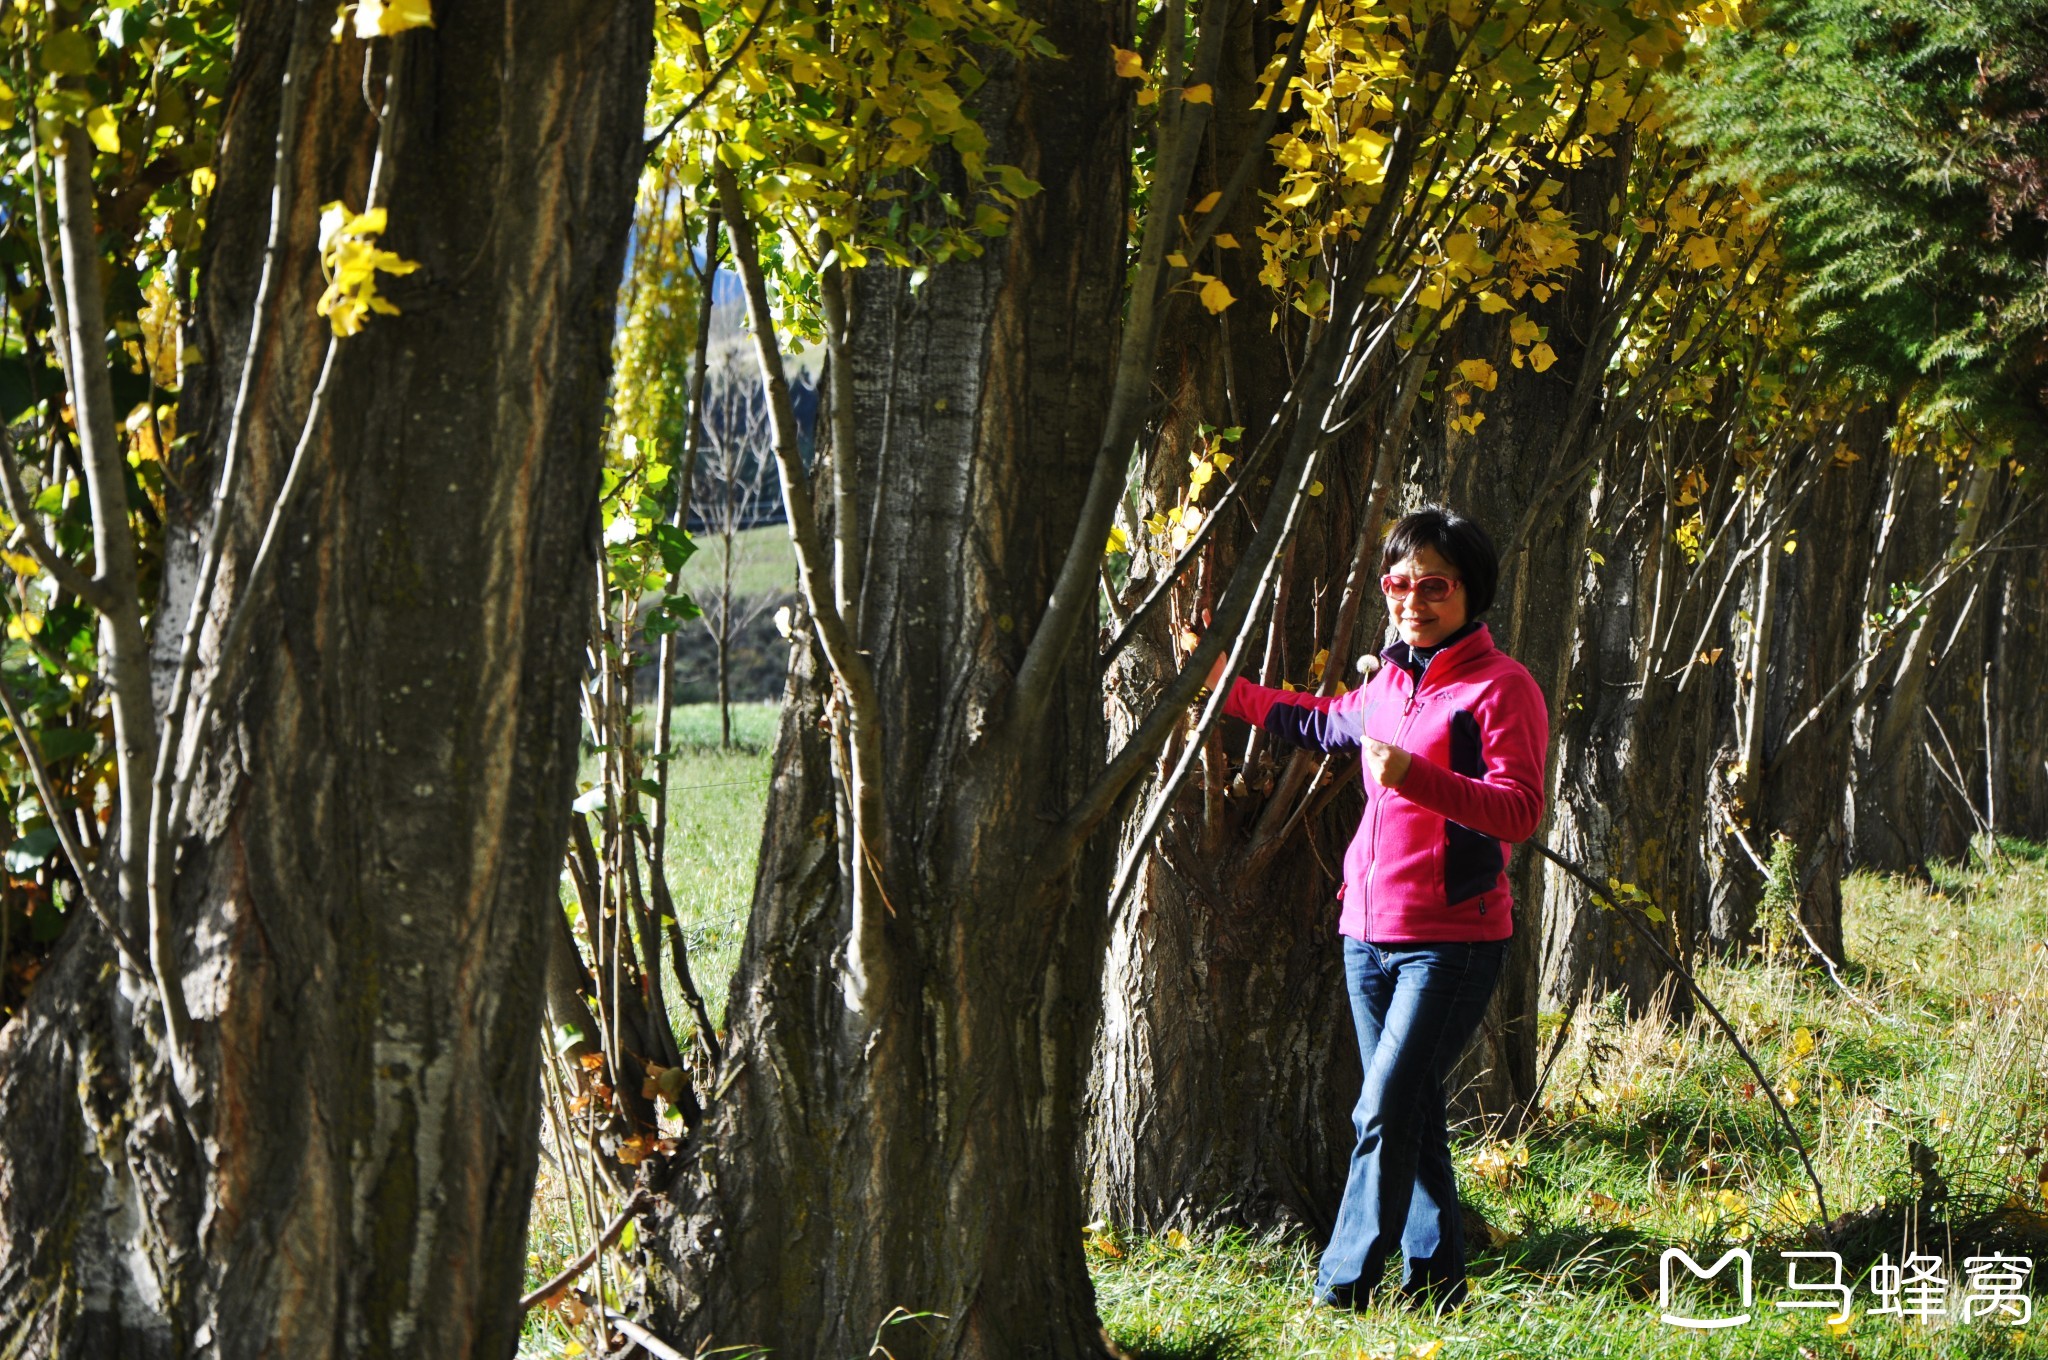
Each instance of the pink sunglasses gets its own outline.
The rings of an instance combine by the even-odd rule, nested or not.
[[[1388,574],[1381,577],[1380,584],[1383,592],[1388,598],[1398,600],[1405,599],[1412,593],[1423,602],[1433,604],[1443,602],[1462,584],[1461,580],[1434,575],[1413,578],[1403,575]]]

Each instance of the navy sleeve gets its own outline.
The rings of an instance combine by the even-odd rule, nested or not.
[[[1358,749],[1362,735],[1356,711],[1349,706],[1325,709],[1280,700],[1272,703],[1262,719],[1261,726],[1272,737],[1288,744],[1328,753]]]

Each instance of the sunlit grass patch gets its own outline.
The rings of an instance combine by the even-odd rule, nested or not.
[[[1813,1314],[1784,1312],[1785,1251],[1819,1246],[1812,1186],[1756,1076],[1703,1015],[1679,1025],[1662,1014],[1628,1017],[1616,1003],[1582,1007],[1550,1078],[1544,1116],[1509,1144],[1471,1134],[1459,1141],[1460,1188],[1500,1238],[1472,1246],[1473,1300],[1440,1323],[1405,1312],[1392,1297],[1362,1315],[1338,1315],[1309,1304],[1316,1242],[1226,1234],[1174,1244],[1103,1232],[1091,1237],[1091,1260],[1111,1333],[1136,1354],[1406,1357],[1441,1341],[1441,1357],[1737,1357],[2048,1356],[2048,1316],[2018,1328],[1959,1320],[1964,1256],[1996,1250],[2048,1259],[2048,979],[2048,854],[2026,843],[2003,843],[2002,852],[1937,871],[1930,883],[1861,875],[1848,884],[1849,995],[1825,975],[1780,958],[1706,962],[1699,976],[1751,1048],[1814,1158],[1858,1312],[1839,1334]],[[1681,1246],[1706,1265],[1734,1245],[1754,1253],[1753,1321],[1718,1333],[1678,1329],[1659,1320],[1657,1262],[1664,1247]],[[1949,1312],[1928,1322],[1871,1316],[1867,1268],[1883,1252],[1897,1263],[1909,1249],[1945,1256]]]

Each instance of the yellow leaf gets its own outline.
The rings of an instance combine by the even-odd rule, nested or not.
[[[1148,87],[1139,91],[1136,96],[1135,101],[1139,106],[1149,106],[1155,104],[1158,98],[1158,93],[1156,89]]]
[[[1815,1047],[1815,1042],[1811,1031],[1807,1027],[1801,1026],[1795,1029],[1792,1036],[1793,1044],[1793,1051],[1795,1056],[1804,1056],[1812,1052]]]
[[[1313,176],[1302,176],[1294,184],[1288,192],[1282,194],[1275,200],[1281,207],[1305,208],[1313,202],[1320,187],[1318,182]]]
[[[1221,280],[1212,278],[1201,287],[1200,299],[1205,308],[1212,314],[1220,313],[1234,303],[1235,298]]]
[[[1165,1245],[1173,1249],[1179,1250],[1187,1248],[1189,1244],[1189,1239],[1180,1229],[1170,1229],[1164,1236],[1163,1240]]]
[[[1557,355],[1547,343],[1539,343],[1529,350],[1529,364],[1539,374],[1545,372],[1557,362]]]
[[[1323,483],[1319,480],[1312,481],[1307,489],[1307,494],[1311,497],[1318,497],[1322,495],[1325,489]]]
[[[1433,1360],[1441,1350],[1443,1345],[1442,1339],[1438,1339],[1424,1344],[1418,1343],[1411,1352],[1412,1360]]]
[[[1214,210],[1221,198],[1220,191],[1212,191],[1196,203],[1192,211],[1197,215],[1206,214]]]
[[[1239,249],[1239,243],[1235,237],[1228,233],[1219,233],[1212,239],[1215,246],[1220,249]]]
[[[32,580],[40,575],[41,568],[32,556],[16,552],[0,550],[0,559],[20,577]]]
[[[118,125],[115,115],[111,109],[103,105],[90,109],[85,115],[84,126],[89,138],[100,151],[109,154],[118,154],[121,148]]]
[[[1145,74],[1142,56],[1138,52],[1112,46],[1116,74],[1121,77],[1142,79]]]
[[[1106,554],[1129,551],[1129,542],[1127,534],[1121,527],[1113,525],[1110,530],[1106,548]]]
[[[366,40],[380,36],[391,36],[409,29],[434,25],[430,0],[360,0],[355,17],[355,29],[357,38]]]
[[[1177,268],[1188,268],[1188,261],[1184,253],[1176,251],[1168,254],[1165,258],[1168,265]]]
[[[1444,250],[1447,257],[1455,264],[1468,267],[1477,258],[1479,251],[1476,235],[1470,233],[1457,233],[1444,240]]]
[[[1478,293],[1477,298],[1482,313],[1490,315],[1512,310],[1512,303],[1489,291]]]
[[[1789,539],[1784,544],[1783,551],[1787,554],[1791,554],[1795,552],[1798,545],[1796,539]]]
[[[1183,102],[1208,105],[1213,103],[1213,91],[1209,84],[1204,83],[1186,87],[1182,92]]]
[[[1510,327],[1510,336],[1515,344],[1525,346],[1530,345],[1541,338],[1542,328],[1525,315],[1515,317]]]
[[[1462,361],[1456,366],[1459,374],[1468,382],[1482,390],[1491,391],[1497,386],[1498,378],[1497,370],[1485,360],[1475,358]]]
[[[1683,248],[1688,263],[1694,268],[1704,270],[1717,267],[1720,261],[1718,245],[1712,238],[1700,235],[1696,235],[1687,239]]]

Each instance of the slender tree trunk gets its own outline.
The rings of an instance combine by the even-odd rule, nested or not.
[[[109,968],[105,936],[79,922],[0,1045],[0,1353],[42,1357],[496,1355],[512,1352],[537,1125],[537,1036],[573,775],[584,597],[594,561],[598,442],[613,306],[637,169],[652,12],[637,2],[597,13],[437,5],[436,26],[366,48],[276,0],[244,7],[194,336],[206,359],[187,384],[181,427],[197,433],[173,497],[155,653],[160,672],[174,664],[250,330],[287,72],[303,88],[301,117],[281,134],[291,171],[283,256],[248,407],[246,494],[235,504],[200,683],[219,672],[218,631],[229,611],[247,610],[246,654],[230,656],[216,725],[198,734],[200,779],[170,901],[175,968],[194,1021],[196,1098],[182,1111],[167,1082],[154,995]],[[384,134],[385,244],[423,268],[383,291],[404,309],[340,344],[323,418],[306,442],[303,493],[283,522],[271,573],[251,582],[248,570],[297,441],[327,340],[315,243],[321,203],[363,204],[379,125],[363,95],[394,79]]]
[[[668,1201],[645,1235],[665,1266],[656,1288],[678,1344],[762,1345],[781,1355],[865,1355],[879,1342],[895,1356],[1099,1355],[1106,1351],[1083,1255],[1077,1112],[1098,1003],[1104,935],[1102,854],[1048,864],[1035,858],[1104,761],[1098,666],[1086,645],[1069,649],[1042,715],[1026,719],[1009,703],[1015,676],[1078,518],[1104,421],[1121,283],[1126,145],[1108,45],[1129,45],[1126,12],[1088,0],[1061,0],[1038,11],[1063,58],[997,70],[976,97],[993,161],[1019,164],[1043,186],[981,258],[939,265],[914,293],[906,274],[873,266],[855,275],[844,378],[855,407],[823,457],[844,461],[846,498],[820,497],[821,516],[857,514],[868,550],[852,619],[873,680],[881,781],[866,791],[864,845],[844,843],[833,794],[834,752],[817,658],[806,636],[787,696],[748,938],[730,998],[731,1042],[699,1148],[661,1178]],[[865,922],[856,922],[855,857],[866,875]]]
[[[2048,500],[2035,500],[2013,532],[2015,551],[2003,559],[1997,596],[1998,618],[1991,675],[1992,783],[2001,834],[2048,840],[2048,547]]]
[[[1924,871],[1928,861],[1956,848],[1944,843],[1932,823],[1938,778],[1926,752],[1935,735],[1925,717],[1930,678],[1957,627],[1971,584],[1985,575],[1980,562],[1915,616],[1902,641],[1877,663],[1887,673],[1856,719],[1856,767],[1851,806],[1856,864],[1877,869]],[[1939,496],[1942,473],[1921,459],[1900,459],[1894,475],[1908,480],[1898,550],[1885,559],[1891,581],[1908,581],[1966,559],[1977,545],[1996,486],[1996,468],[1977,470],[1958,482],[1953,501]]]

